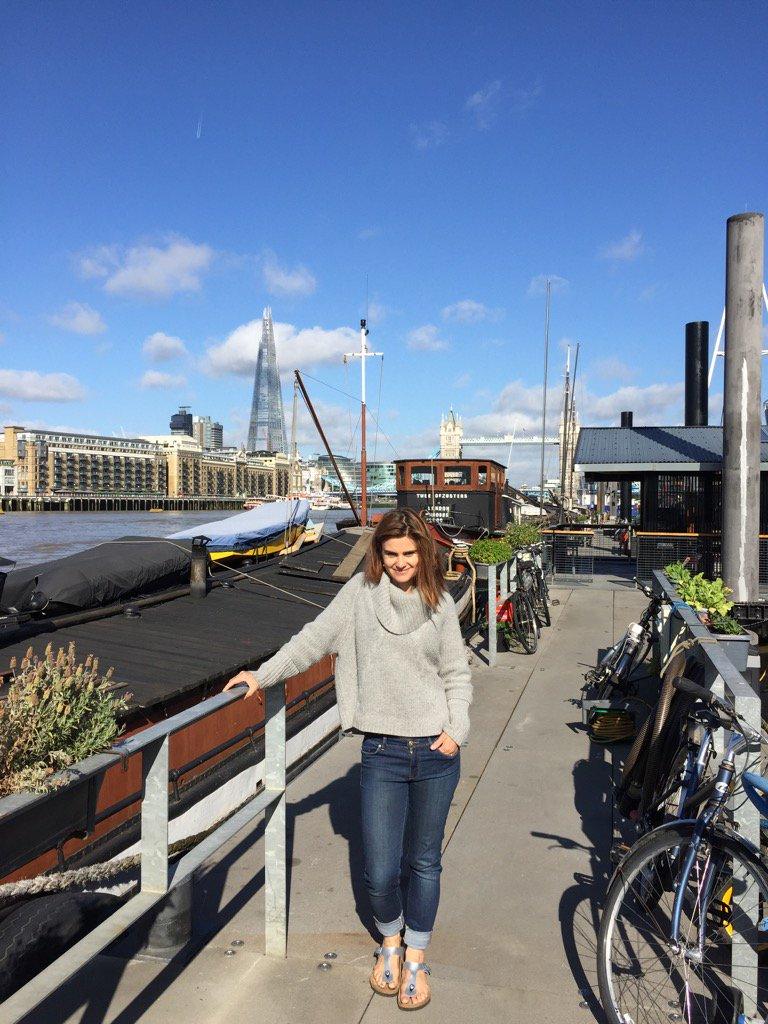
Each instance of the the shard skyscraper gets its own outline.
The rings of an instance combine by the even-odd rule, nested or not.
[[[247,446],[247,451],[266,451],[287,453],[286,435],[282,397],[276,353],[271,308],[267,307],[263,310],[262,333],[256,367]]]

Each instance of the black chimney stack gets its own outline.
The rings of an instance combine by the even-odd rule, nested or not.
[[[633,425],[633,411],[623,411],[620,413],[621,419],[620,424],[622,428],[631,428]]]
[[[685,324],[685,416],[684,421],[686,426],[708,426],[708,395],[709,321],[698,321]]]
[[[619,516],[622,521],[629,523],[631,520],[631,481],[626,480],[621,482],[620,487],[620,501]],[[622,411],[620,414],[621,419],[620,424],[622,428],[632,428],[633,424],[633,411]]]

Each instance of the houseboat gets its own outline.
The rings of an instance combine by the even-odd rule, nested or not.
[[[421,512],[437,533],[450,537],[465,536],[469,539],[486,533],[491,535],[503,533],[508,523],[514,520],[517,501],[513,490],[506,480],[506,469],[501,463],[486,459],[459,459],[435,458],[431,459],[403,459],[395,461],[397,500],[398,507],[409,508]]]

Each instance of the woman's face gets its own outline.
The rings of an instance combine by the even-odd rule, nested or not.
[[[419,562],[418,550],[414,538],[407,537],[391,538],[384,541],[381,549],[383,564],[386,572],[394,583],[406,589],[413,584],[416,575]]]

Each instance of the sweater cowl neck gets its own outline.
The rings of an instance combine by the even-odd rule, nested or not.
[[[380,582],[372,589],[372,597],[375,613],[382,626],[389,632],[395,634],[405,634],[413,632],[430,619],[431,615],[429,608],[422,599],[417,588],[412,589],[408,594],[392,583],[386,572],[382,572]]]

